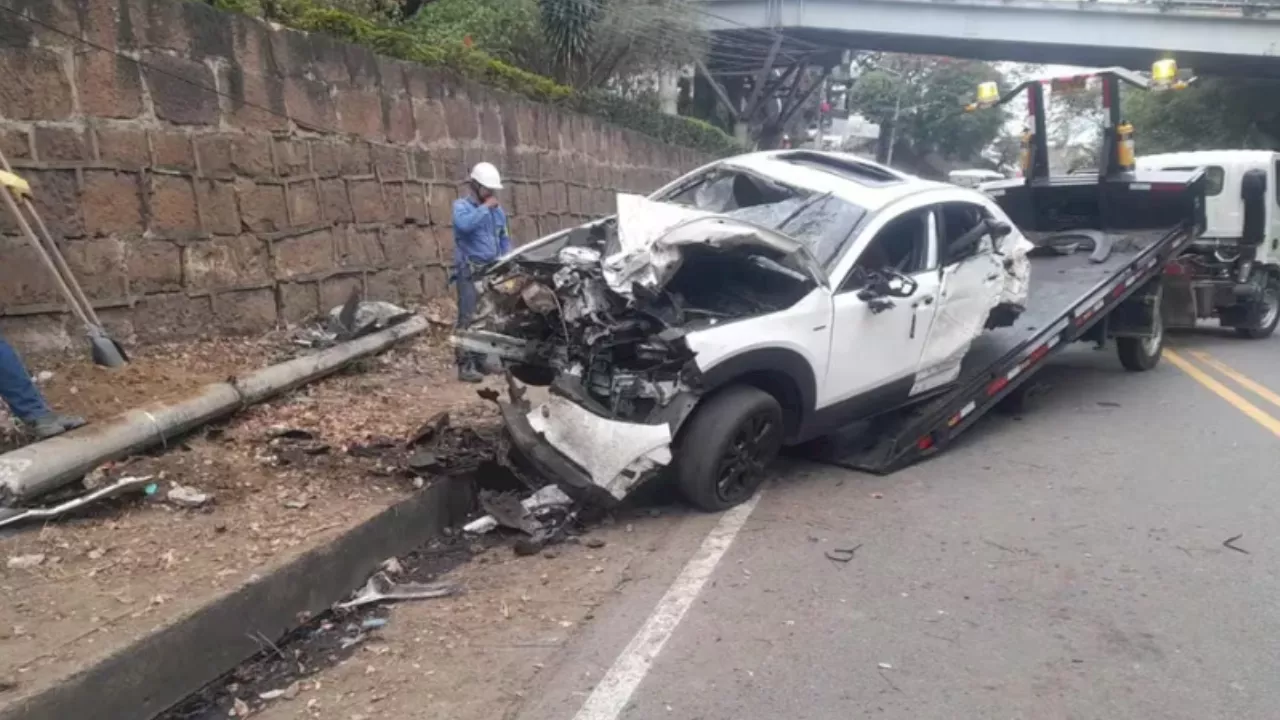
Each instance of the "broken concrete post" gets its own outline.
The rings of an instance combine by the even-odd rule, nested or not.
[[[26,501],[77,480],[104,462],[124,457],[167,442],[211,421],[328,375],[357,359],[383,351],[401,340],[421,334],[431,326],[424,317],[416,316],[402,323],[347,343],[259,370],[228,382],[209,384],[187,399],[170,405],[159,405],[128,411],[112,419],[0,455],[0,506]]]

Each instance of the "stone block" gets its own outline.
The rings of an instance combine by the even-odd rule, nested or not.
[[[401,267],[438,262],[438,256],[434,243],[431,229],[415,226],[384,228],[382,235],[382,249],[389,264],[395,267]]]
[[[429,151],[421,149],[415,149],[410,151],[411,169],[411,177],[419,180],[428,181],[434,180],[436,176],[436,169],[433,160]]]
[[[83,210],[86,232],[96,236],[119,235],[141,235],[143,227],[142,187],[138,176],[133,174],[106,170],[102,171],[88,170],[84,172],[84,186],[81,204]]]
[[[276,184],[260,184],[244,179],[238,179],[235,184],[242,226],[253,232],[271,233],[286,229],[288,225],[284,187]]]
[[[461,141],[472,141],[480,137],[476,112],[472,104],[466,99],[454,96],[442,99],[445,121],[450,139]]]
[[[183,266],[187,292],[204,292],[265,285],[271,282],[271,260],[266,243],[251,234],[231,237],[219,237],[211,240],[189,244],[183,250]]]
[[[195,138],[195,148],[202,174],[207,177],[224,178],[230,178],[234,176],[233,161],[232,138],[226,135],[202,135]]]
[[[381,180],[385,181],[392,180],[402,180],[407,178],[409,174],[408,167],[408,157],[404,149],[393,145],[373,144],[371,150],[376,172]]]
[[[286,323],[295,324],[309,321],[317,317],[320,312],[319,303],[318,284],[313,282],[307,283],[281,283],[278,287],[278,304],[280,320]]]
[[[363,230],[351,228],[344,232],[335,232],[338,265],[348,268],[376,268],[382,266],[386,261],[380,237],[380,231],[376,229]]]
[[[430,267],[423,270],[422,276],[423,292],[423,298],[427,300],[446,298],[454,292],[449,283],[449,274],[446,268],[440,267]]]
[[[372,180],[355,180],[348,183],[350,198],[356,222],[365,223],[386,222],[389,217],[388,206],[383,196],[381,184]]]
[[[132,312],[139,341],[171,340],[177,338],[189,338],[209,335],[214,327],[211,302],[209,296],[193,298],[184,293],[150,295],[142,298]]]
[[[386,126],[388,140],[394,143],[409,144],[415,142],[417,134],[413,105],[411,98],[401,95],[386,100]]]
[[[423,291],[421,270],[407,268],[401,269],[385,270],[367,275],[365,279],[366,293],[369,300],[381,300],[400,304],[419,303],[423,298]]]
[[[379,94],[357,88],[340,87],[337,92],[337,109],[340,121],[338,127],[341,131],[354,134],[368,140],[384,140],[386,136],[384,127],[382,103]]]
[[[347,223],[355,221],[347,189],[346,181],[339,179],[320,180],[322,210],[322,214],[325,221],[331,223]]]
[[[151,175],[149,185],[149,227],[151,232],[160,237],[177,238],[193,236],[200,231],[200,225],[192,179],[185,176]]]
[[[0,337],[3,337],[22,354],[37,354],[61,352],[83,348],[83,329],[78,321],[74,321],[74,331],[76,335],[74,342],[67,328],[73,317],[69,314],[50,315],[43,314],[26,316],[0,316]],[[0,297],[4,296],[4,290],[0,286]]]
[[[404,216],[406,221],[422,225],[428,224],[430,220],[426,197],[425,186],[415,182],[408,182],[403,184],[404,200]]]
[[[272,289],[256,289],[221,293],[212,296],[214,321],[220,331],[230,334],[254,334],[270,329],[278,323],[278,311],[275,294]]]
[[[0,237],[0,257],[5,258],[0,264],[0,309],[27,305],[57,302],[60,297],[49,273],[45,271],[38,256],[25,238],[7,237]]]
[[[191,136],[184,133],[158,131],[151,134],[151,139],[154,156],[154,167],[161,169],[190,172],[196,169],[195,153]]]
[[[73,93],[62,54],[55,50],[42,48],[0,48],[0,76],[5,80],[0,85],[0,115],[11,120],[63,120],[71,115],[73,108],[72,97]]]
[[[58,162],[83,161],[89,158],[89,150],[84,133],[78,129],[37,125],[34,130],[36,157],[40,162]]]
[[[26,170],[21,173],[32,187],[32,201],[55,239],[83,236],[85,232],[79,187],[75,170]],[[0,232],[15,233],[19,229],[8,211],[0,211]],[[8,262],[7,258],[0,257],[0,262]]]
[[[288,184],[287,189],[287,195],[289,206],[289,218],[292,226],[297,227],[313,225],[321,221],[320,202],[316,180],[304,180]]]
[[[129,293],[124,242],[117,238],[103,237],[63,242],[60,246],[68,265],[91,301],[106,300],[123,300]]]
[[[30,135],[27,130],[17,129],[0,130],[0,149],[11,162],[22,160],[32,159],[32,147]]]
[[[283,238],[272,243],[272,253],[276,279],[289,279],[317,275],[330,272],[336,267],[333,232],[327,228],[291,237]]]
[[[437,262],[447,267],[452,267],[454,262],[455,244],[455,239],[452,227],[436,226],[431,229],[431,236],[436,247]]]
[[[406,223],[406,210],[403,183],[386,183],[383,187],[383,194],[387,207],[387,213],[389,221],[398,224]]]
[[[145,79],[151,95],[157,116],[161,119],[178,125],[217,125],[220,110],[217,94],[211,89],[215,87],[214,77],[210,68],[203,63],[162,53],[148,52],[143,55]]]
[[[415,122],[419,142],[428,145],[438,145],[446,142],[450,139],[443,105],[440,100],[415,97],[413,103]]]
[[[288,77],[284,82],[284,97],[288,115],[298,124],[306,129],[321,132],[333,132],[337,127],[337,113],[334,101],[330,94],[330,86],[322,81],[299,77]]]
[[[338,147],[342,148],[340,152],[341,173],[345,175],[369,175],[373,173],[372,158],[369,143],[357,142],[344,143]]]
[[[341,153],[338,144],[320,140],[316,140],[311,142],[311,154],[313,166],[313,172],[321,178],[330,178],[338,175],[341,171],[342,167]]]
[[[137,118],[143,111],[142,80],[138,64],[128,58],[100,51],[75,53],[77,88],[82,112],[91,117],[122,119]]]
[[[229,181],[206,179],[196,179],[195,184],[198,204],[206,233],[218,235],[235,235],[241,231],[241,222],[234,183]]]
[[[346,302],[354,290],[363,297],[363,283],[361,275],[347,275],[349,276],[334,277],[326,279],[321,282],[319,291],[321,312],[325,312]]]
[[[485,104],[479,108],[480,128],[480,137],[483,143],[488,146],[502,147],[506,146],[505,132],[503,132],[502,119],[498,106],[494,104]]]
[[[127,244],[127,259],[128,275],[132,292],[138,294],[175,291],[181,289],[182,277],[182,263],[181,248],[175,243],[157,240],[134,240]]]
[[[452,226],[452,206],[454,202],[458,198],[458,194],[453,187],[441,184],[434,184],[429,187],[429,213],[435,224],[445,226]]]
[[[232,137],[232,169],[237,175],[256,179],[273,177],[276,173],[272,156],[272,138],[268,135],[241,134]]]
[[[231,65],[223,71],[223,85],[228,96],[228,123],[235,127],[251,131],[279,131],[287,128],[289,111],[286,102],[285,79],[271,73],[263,74],[246,71],[239,65]]]
[[[100,162],[122,170],[138,170],[149,165],[150,157],[146,133],[142,130],[98,128],[95,132]]]
[[[276,139],[275,144],[276,172],[283,177],[292,177],[305,176],[311,174],[310,145],[304,140],[282,139]]]

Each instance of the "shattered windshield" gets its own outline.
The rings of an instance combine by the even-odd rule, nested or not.
[[[866,214],[865,209],[829,194],[824,196],[793,189],[774,182],[745,173],[726,169],[718,169],[657,199],[661,201],[723,215],[779,232],[804,244],[824,270],[837,259],[845,241]]]

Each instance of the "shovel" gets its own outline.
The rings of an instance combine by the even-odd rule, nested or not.
[[[10,164],[0,151],[0,186],[5,205],[16,220],[21,230],[54,278],[59,289],[73,312],[84,326],[90,344],[93,363],[108,367],[120,367],[128,362],[127,354],[121,345],[107,334],[94,310],[30,199],[30,186],[24,179],[12,173]],[[38,236],[19,207],[19,200],[34,220],[39,231]]]

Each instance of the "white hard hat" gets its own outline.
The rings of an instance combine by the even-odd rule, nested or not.
[[[471,179],[480,185],[491,190],[498,190],[502,189],[501,178],[498,170],[493,164],[486,162],[480,162],[473,167],[470,176]]]

